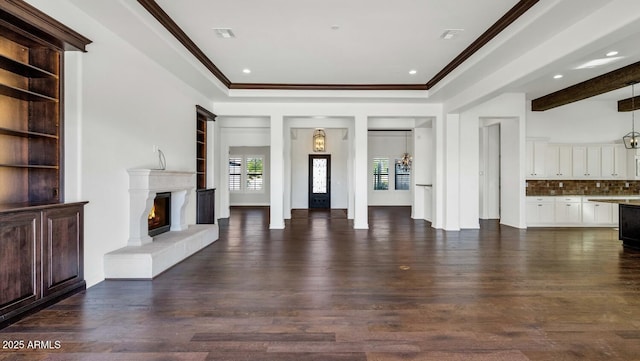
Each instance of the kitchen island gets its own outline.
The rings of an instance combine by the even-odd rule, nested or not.
[[[590,199],[590,201],[609,203],[614,203],[618,204],[619,210],[619,239],[622,240],[624,246],[640,249],[640,199],[626,199],[622,198],[620,199]]]

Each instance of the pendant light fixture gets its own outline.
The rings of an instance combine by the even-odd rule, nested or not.
[[[325,152],[325,144],[326,134],[323,128],[316,128],[313,134],[313,151],[316,152]]]
[[[411,168],[412,158],[408,152],[407,147],[407,140],[408,134],[407,136],[408,131],[405,131],[405,151],[402,156],[402,158],[397,160],[397,164],[398,164],[402,171],[406,172],[410,171]]]
[[[626,149],[636,149],[640,148],[640,133],[636,132],[635,129],[635,92],[634,90],[635,82],[631,84],[632,95],[631,100],[631,107],[632,127],[632,131],[628,133],[623,137],[623,141]]]

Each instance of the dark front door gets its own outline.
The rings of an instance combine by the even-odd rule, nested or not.
[[[330,202],[331,197],[330,190],[330,165],[331,155],[309,155],[309,208],[325,208],[327,209],[331,207]]]

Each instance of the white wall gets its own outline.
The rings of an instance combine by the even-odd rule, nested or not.
[[[127,169],[157,167],[157,155],[152,152],[154,144],[166,153],[167,169],[195,171],[195,145],[196,103],[210,109],[212,105],[206,96],[195,91],[147,57],[66,1],[35,0],[30,3],[92,40],[85,54],[73,54],[64,67],[69,80],[65,85],[65,95],[66,139],[66,175],[65,179],[66,201],[85,200],[90,202],[85,209],[85,277],[89,287],[104,279],[103,258],[105,253],[126,246],[129,226],[129,198]],[[195,195],[192,193],[187,210],[187,223],[195,223]]]
[[[527,112],[526,137],[535,137],[546,138],[552,143],[621,143],[623,136],[631,131],[631,114],[627,112],[617,112],[617,101],[584,100],[541,112]],[[640,117],[636,123],[636,126],[640,126]],[[530,102],[526,102],[529,109],[530,109]]]
[[[514,93],[506,93],[466,111],[461,114],[460,136],[459,140],[460,148],[460,179],[459,220],[461,228],[479,228],[479,191],[480,187],[479,178],[480,165],[479,152],[479,129],[489,118],[501,124],[501,223],[507,225],[520,228],[526,227],[524,210],[525,206],[525,178],[524,161],[526,113],[526,100],[524,94]]]
[[[348,205],[348,167],[347,163],[348,159],[348,130],[339,128],[325,128],[326,138],[326,152],[322,153],[314,153],[312,150],[312,139],[314,129],[302,128],[293,128],[291,132],[291,207],[294,209],[301,209],[308,208],[309,154],[327,154],[331,155],[331,208],[340,209],[347,209]]]
[[[394,177],[395,163],[396,159],[400,159],[403,153],[407,150],[410,154],[414,154],[413,145],[413,131],[368,131],[368,164],[367,169],[369,170],[368,177],[368,204],[372,206],[412,206],[413,181],[410,181],[410,190],[395,190],[395,181]],[[385,158],[389,159],[389,190],[373,190],[373,158]]]

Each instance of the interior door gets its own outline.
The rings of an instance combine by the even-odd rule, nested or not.
[[[330,184],[330,172],[331,168],[330,163],[331,159],[331,155],[319,155],[309,154],[309,197],[308,208],[322,208],[327,209],[331,208],[330,199],[331,199]]]

